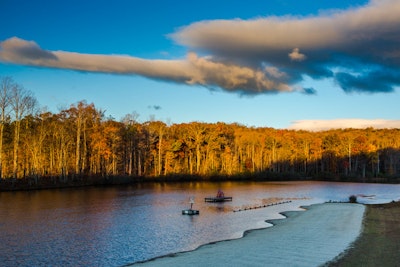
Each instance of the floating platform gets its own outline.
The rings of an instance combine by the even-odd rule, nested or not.
[[[182,215],[199,215],[199,210],[187,209],[186,210],[182,210]]]
[[[205,202],[221,202],[232,201],[232,197],[206,197],[205,200]]]

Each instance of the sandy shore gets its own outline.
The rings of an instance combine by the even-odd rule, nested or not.
[[[307,208],[307,212],[287,212],[288,219],[271,221],[276,225],[269,228],[247,232],[243,238],[215,243],[202,246],[194,251],[174,254],[134,265],[141,266],[255,266],[320,266],[333,259],[346,250],[349,246],[360,235],[365,206],[360,204],[338,203],[315,204]]]

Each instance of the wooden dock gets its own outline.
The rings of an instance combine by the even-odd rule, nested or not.
[[[205,202],[221,202],[232,201],[232,197],[206,197],[205,200]]]

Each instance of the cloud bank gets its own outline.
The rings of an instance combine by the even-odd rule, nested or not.
[[[59,51],[50,51],[42,49],[34,41],[28,41],[15,37],[13,37],[0,43],[0,61],[18,64],[34,66],[76,70],[80,71],[99,72],[121,74],[132,74],[139,75],[150,78],[189,84],[197,84],[209,87],[219,87],[229,91],[237,91],[247,93],[252,93],[282,91],[292,91],[295,89],[274,77],[280,73],[275,73],[272,69],[263,71],[245,66],[237,65],[224,62],[218,62],[206,57],[199,57],[194,53],[189,53],[186,59],[180,60],[151,60],[138,58],[129,56],[113,55],[103,55],[87,54]]]
[[[227,91],[254,94],[272,92],[290,92],[297,91],[312,94],[317,91],[313,88],[302,88],[297,85],[307,76],[316,79],[328,78],[334,80],[336,84],[346,92],[393,92],[400,82],[400,0],[371,0],[367,5],[356,8],[321,14],[317,16],[299,17],[268,17],[249,20],[222,20],[200,21],[181,28],[169,37],[190,51],[185,59],[169,60],[149,60],[130,56],[85,54],[62,51],[51,51],[41,48],[37,43],[13,37],[0,43],[0,61],[17,64],[84,71],[140,75],[149,78],[188,84],[201,85],[212,88],[217,87]]]
[[[335,119],[331,120],[301,120],[293,122],[288,128],[289,129],[297,130],[320,131],[328,130],[333,129],[344,129],[348,128],[359,129],[363,129],[371,127],[377,129],[387,129],[400,128],[400,120],[393,120],[377,119],[373,120],[361,119]]]

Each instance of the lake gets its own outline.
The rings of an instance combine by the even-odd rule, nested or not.
[[[265,220],[283,218],[280,212],[292,210],[302,210],[298,207],[330,201],[348,201],[349,195],[358,195],[358,201],[362,203],[384,203],[400,199],[400,185],[316,182],[228,182],[216,183],[204,182],[182,183],[150,183],[127,186],[103,187],[88,187],[84,188],[19,192],[0,192],[0,261],[3,266],[121,266],[180,251],[192,250],[203,244],[228,239],[240,238],[246,230],[269,227]],[[204,203],[204,197],[216,195],[218,189],[222,189],[226,196],[233,196],[233,202],[215,203]],[[189,200],[192,196],[195,200],[194,209],[200,210],[200,215],[190,216],[182,215],[181,211],[190,207]]]

